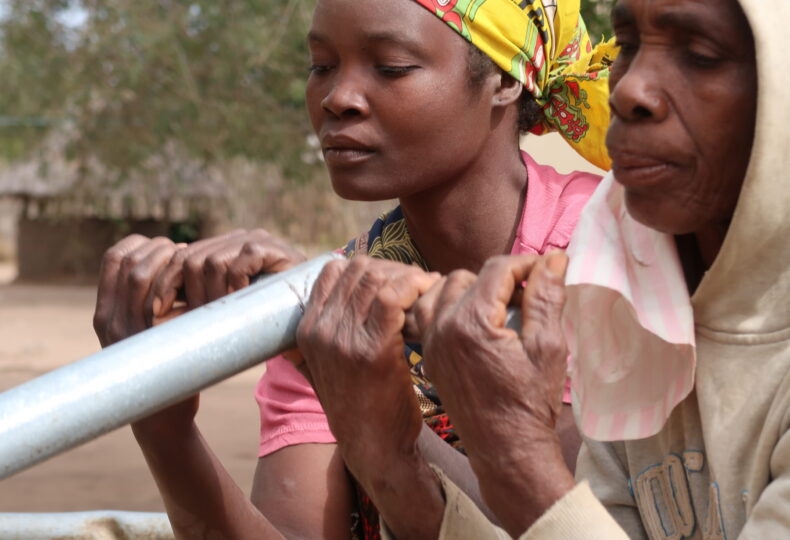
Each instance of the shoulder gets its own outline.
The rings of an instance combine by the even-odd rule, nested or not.
[[[550,166],[537,163],[530,155],[521,152],[528,174],[528,189],[521,224],[520,237],[524,244],[524,249],[541,253],[554,249],[565,249],[575,228],[584,207],[603,178],[593,173],[578,171],[567,173],[560,173]]]
[[[586,201],[593,193],[602,179],[601,175],[583,171],[574,171],[567,173],[560,173],[552,166],[538,163],[527,152],[522,152],[522,157],[528,172],[529,191],[543,191],[546,197],[550,197],[557,200],[578,199]]]

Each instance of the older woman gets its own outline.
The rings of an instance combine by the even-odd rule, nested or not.
[[[320,406],[310,385],[283,359],[271,360],[261,391],[264,442],[253,497],[261,513],[247,503],[208,449],[192,421],[198,404],[194,399],[132,426],[157,481],[177,534],[190,535],[219,531],[233,538],[266,533],[312,538],[347,537],[353,524],[356,535],[375,538],[380,532],[375,503],[398,536],[413,538],[435,535],[441,516],[440,492],[422,458],[440,465],[475,498],[477,487],[452,426],[423,370],[419,347],[402,342],[403,310],[436,279],[420,269],[446,273],[462,267],[476,272],[492,254],[539,253],[566,246],[581,209],[600,179],[588,174],[559,175],[518,150],[519,132],[557,130],[589,160],[605,167],[609,162],[601,143],[608,117],[605,105],[606,51],[593,54],[576,1],[552,2],[393,0],[319,0],[308,39],[313,63],[307,89],[308,112],[321,142],[334,189],[343,197],[364,200],[398,198],[401,205],[345,249],[354,260],[344,281],[347,287],[376,293],[377,301],[358,304],[346,295],[332,318],[325,313],[302,333],[300,344]],[[172,316],[176,288],[183,284],[190,308],[242,286],[255,272],[279,270],[300,259],[292,249],[259,233],[237,233],[181,249],[164,239],[127,238],[107,254],[97,303],[96,328],[104,345],[149,325],[153,319]],[[419,429],[419,449],[409,433],[393,429],[400,414],[419,420],[421,412],[430,428]],[[569,407],[564,407],[562,436],[571,467],[576,453]],[[391,391],[400,392],[405,381],[410,400],[403,409],[392,409]],[[395,414],[397,418],[371,423],[359,415]],[[413,267],[371,261],[365,256],[410,263]],[[375,376],[377,362],[399,366]],[[408,494],[401,489],[416,484],[424,487]],[[372,308],[377,315],[356,320]],[[373,331],[366,340],[357,330]]]
[[[613,12],[615,32],[622,49],[611,75],[612,122],[607,141],[615,175],[604,181],[585,210],[571,246],[566,292],[563,282],[566,257],[495,259],[476,276],[457,272],[422,299],[417,311],[425,332],[426,365],[463,438],[484,498],[510,535],[525,538],[744,538],[787,538],[790,534],[790,375],[790,269],[787,174],[790,158],[785,150],[787,107],[776,99],[790,84],[788,72],[777,68],[787,54],[783,42],[790,5],[782,0],[620,0]],[[578,485],[563,464],[553,429],[559,402],[564,354],[560,315],[566,293],[578,421],[586,438],[577,468]],[[442,482],[447,503],[441,532],[445,538],[484,538],[498,535],[448,480]],[[516,287],[526,279],[522,338],[502,328],[503,311]],[[333,281],[328,274],[321,288]]]

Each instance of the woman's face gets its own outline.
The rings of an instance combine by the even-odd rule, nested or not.
[[[461,173],[478,155],[491,128],[492,84],[472,89],[469,79],[467,42],[439,19],[412,0],[318,0],[308,40],[312,66],[307,86],[306,99],[311,121],[319,138],[335,191],[344,198],[359,200],[379,200],[409,196],[439,184]]]
[[[648,226],[672,234],[691,233],[728,222],[733,213],[748,164],[754,134],[757,88],[754,42],[747,20],[736,0],[619,0],[613,11],[613,26],[622,51],[612,68],[610,81],[612,118],[607,140],[616,179],[625,187],[627,208],[633,217]]]

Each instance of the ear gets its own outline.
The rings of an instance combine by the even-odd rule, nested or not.
[[[497,70],[497,84],[492,99],[492,105],[498,107],[507,106],[517,102],[520,98],[524,89],[523,84],[508,74],[500,70]]]

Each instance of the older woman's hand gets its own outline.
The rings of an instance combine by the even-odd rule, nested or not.
[[[525,256],[499,257],[490,260],[477,276],[465,271],[454,272],[424,295],[413,309],[422,334],[426,368],[463,440],[472,466],[478,476],[483,498],[511,535],[516,537],[575,484],[563,460],[555,425],[561,407],[566,368],[566,349],[560,320],[565,298],[563,280],[568,258],[560,252],[547,257]],[[520,299],[522,310],[522,336],[505,327],[506,309],[525,280],[526,285]]]
[[[404,355],[403,329],[406,310],[439,279],[439,275],[426,273],[415,267],[360,256],[350,261],[333,261],[327,265],[314,286],[308,306],[297,333],[297,341],[304,363],[301,367],[311,381],[321,402],[348,468],[372,498],[397,537],[410,538],[430,537],[438,533],[443,507],[439,484],[419,453],[416,442],[423,422]]]

